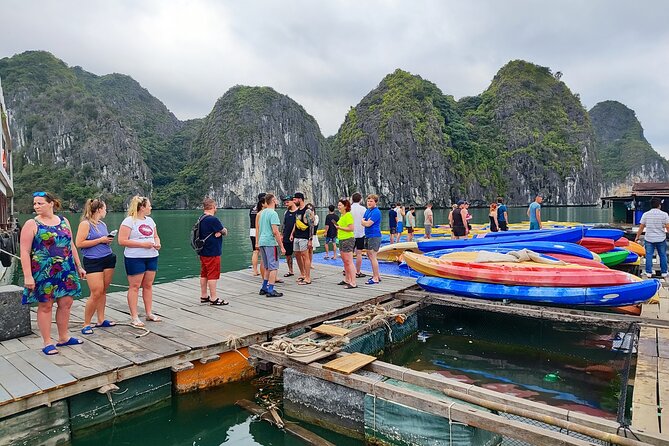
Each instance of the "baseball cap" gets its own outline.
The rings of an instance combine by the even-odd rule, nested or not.
[[[463,200],[459,200],[457,203],[458,206],[461,205],[465,204],[465,201]]]
[[[289,201],[293,199],[295,197],[291,194],[286,194],[288,195],[284,195],[281,199],[283,201]]]
[[[304,194],[300,192],[297,192],[293,194],[293,197],[296,198],[304,200],[305,198]]]

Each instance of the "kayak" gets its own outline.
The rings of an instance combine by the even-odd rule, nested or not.
[[[601,253],[610,251],[614,249],[615,243],[613,239],[600,238],[590,237],[583,237],[579,243],[582,246],[593,252],[597,253]]]
[[[548,304],[617,307],[642,303],[652,298],[659,291],[660,283],[657,279],[634,282],[622,285],[595,287],[558,287],[536,286],[511,286],[499,284],[474,282],[424,276],[417,280],[418,285],[425,290],[431,292],[452,294],[466,297],[496,300],[508,299],[513,301]]]
[[[538,286],[555,286],[572,287],[618,285],[626,284],[635,281],[636,277],[621,271],[586,267],[578,265],[568,264],[553,265],[531,262],[514,263],[510,262],[480,263],[439,258],[439,259],[409,252],[404,252],[404,260],[410,268],[425,275],[460,280],[502,284],[513,285]]]
[[[483,238],[448,240],[422,240],[418,242],[418,248],[423,252],[428,252],[440,249],[459,248],[463,248],[475,246],[480,246],[510,242],[516,243],[534,241],[567,242],[575,243],[581,240],[584,230],[583,228],[572,228],[574,229],[557,230],[535,231],[528,233],[519,234],[512,237],[501,237],[490,237],[487,235]],[[498,233],[489,233],[492,234],[500,234]],[[509,230],[507,233],[513,232]]]
[[[562,254],[580,257],[591,260],[594,259],[594,254],[587,249],[577,244],[571,243],[535,242],[520,242],[518,243],[503,243],[471,247],[448,249],[442,249],[429,252],[428,255],[435,253],[434,257],[449,253],[456,251],[474,251],[478,250],[500,252],[503,248],[504,252],[526,249],[539,253],[549,255],[558,254]]]
[[[380,260],[396,262],[402,260],[401,257],[403,253],[407,250],[418,253],[422,253],[418,249],[416,242],[401,242],[382,246],[379,250],[376,257]]]
[[[614,266],[623,263],[631,252],[621,248],[614,248],[613,250],[599,254],[602,263],[607,266]]]
[[[625,232],[623,230],[611,228],[587,228],[585,233],[585,237],[592,238],[602,238],[607,239],[616,240],[624,236]]]
[[[642,257],[646,256],[646,252],[644,246],[638,243],[630,240],[628,246],[624,246],[627,250],[635,253]]]
[[[587,259],[580,257],[564,254],[558,254],[554,253],[549,256],[567,263],[576,264],[584,266],[603,269],[607,269],[608,267],[599,261],[595,260]]]
[[[627,238],[623,237],[622,237],[614,241],[615,248],[616,247],[622,247],[624,248],[629,246],[630,244],[630,242]]]

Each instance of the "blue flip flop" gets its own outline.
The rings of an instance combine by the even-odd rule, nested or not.
[[[90,325],[86,325],[81,329],[81,333],[84,335],[92,335],[94,332],[91,326]]]
[[[66,346],[70,346],[82,344],[85,342],[75,337],[70,337],[66,342],[58,343],[55,345],[58,347]]]
[[[108,320],[105,319],[102,323],[99,323],[95,324],[95,327],[98,328],[105,328],[112,327],[116,325],[116,322]]]
[[[44,354],[49,356],[58,354],[59,352],[53,344],[49,344],[42,349],[42,351]]]

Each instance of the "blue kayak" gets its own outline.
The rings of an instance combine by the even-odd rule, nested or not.
[[[551,287],[515,286],[454,280],[436,277],[424,276],[417,280],[418,285],[425,290],[431,292],[450,294],[466,297],[495,300],[507,299],[520,302],[565,305],[572,306],[577,305],[611,307],[617,307],[642,303],[653,297],[657,292],[660,286],[660,281],[655,279],[636,282],[623,285],[583,288],[573,287]]]
[[[588,228],[585,233],[585,237],[600,238],[610,239],[615,241],[624,236],[625,232],[623,230],[611,228]]]
[[[535,241],[562,242],[577,243],[582,239],[585,228],[579,227],[577,228],[562,230],[532,231],[531,233],[519,234],[512,237],[502,237],[503,241],[498,239],[498,237],[488,237],[468,239],[450,240],[428,240],[418,241],[418,249],[424,253],[441,249],[460,248],[464,248],[511,242],[515,243]]]

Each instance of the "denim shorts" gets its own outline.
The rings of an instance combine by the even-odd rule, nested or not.
[[[128,276],[143,274],[148,271],[157,271],[158,261],[158,256],[154,257],[148,258],[132,258],[124,257],[124,261],[126,272]]]
[[[337,239],[336,237],[326,237],[325,242],[327,244],[332,243],[336,244],[338,240]]]

